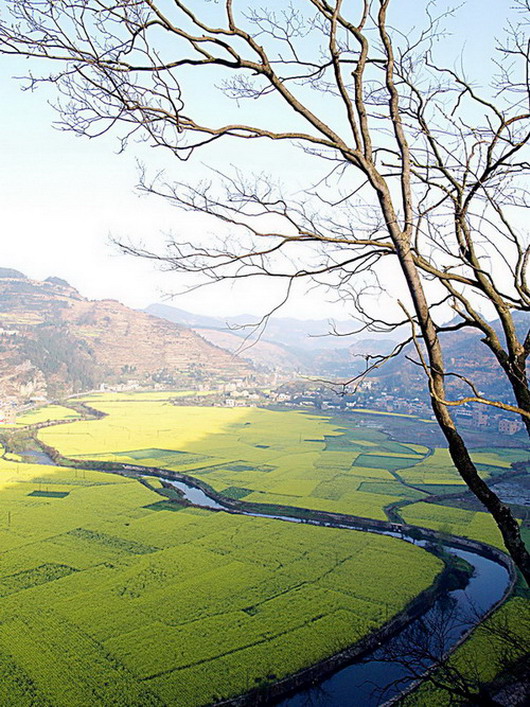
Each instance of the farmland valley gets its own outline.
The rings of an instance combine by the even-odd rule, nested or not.
[[[0,491],[2,502],[1,625],[0,656],[7,679],[1,683],[0,703],[18,705],[206,705],[248,694],[249,704],[273,694],[276,684],[288,693],[307,667],[325,664],[350,649],[396,621],[423,596],[426,608],[449,572],[433,538],[455,537],[479,547],[503,548],[499,533],[486,513],[449,500],[465,490],[444,449],[426,445],[432,421],[401,419],[399,435],[383,417],[369,413],[331,416],[276,408],[248,407],[231,408],[200,404],[194,391],[161,392],[95,393],[27,412],[3,432],[4,447],[0,465]],[[525,448],[478,446],[472,452],[486,478],[510,479],[527,457]],[[212,510],[191,505],[172,481],[180,479],[217,500]],[[527,610],[523,596],[510,599],[503,608],[511,617]],[[414,527],[434,534],[428,544],[411,542]],[[499,601],[511,584],[507,573],[492,601]],[[398,528],[396,537],[375,533]],[[338,697],[318,704],[342,704]],[[364,704],[378,704],[378,699],[365,697]]]

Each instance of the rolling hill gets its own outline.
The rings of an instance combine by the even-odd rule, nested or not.
[[[102,383],[139,383],[147,385],[160,382],[170,385],[185,385],[213,379],[226,380],[252,375],[252,365],[207,341],[190,329],[130,308],[114,300],[91,301],[85,298],[65,281],[52,277],[42,282],[31,280],[20,272],[8,269],[0,269],[0,397],[24,398],[37,395],[52,397],[97,387]]]
[[[368,349],[372,353],[386,353],[392,349],[393,336],[367,340],[364,335],[341,336],[332,335],[332,322],[324,319],[311,319],[305,320],[288,317],[271,317],[260,337],[250,336],[248,342],[244,339],[253,332],[249,324],[256,321],[256,317],[251,315],[240,315],[229,319],[195,314],[166,304],[152,304],[144,311],[172,322],[189,327],[211,342],[250,361],[255,366],[271,370],[278,368],[287,371],[297,371],[308,375],[348,376],[361,365],[354,355]],[[360,323],[353,320],[333,322],[336,331],[344,333],[356,328]]]

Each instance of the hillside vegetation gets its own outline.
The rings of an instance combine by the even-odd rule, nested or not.
[[[80,295],[75,289],[59,278],[50,278],[43,282],[33,281],[14,271],[4,269],[0,274],[0,398],[9,397],[23,399],[38,396],[53,398],[69,393],[92,389],[103,383],[151,384],[155,382],[184,385],[212,379],[225,380],[252,375],[252,368],[248,363],[211,344],[187,328],[129,308],[114,300],[90,301]]]

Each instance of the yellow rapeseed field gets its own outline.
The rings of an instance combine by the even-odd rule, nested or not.
[[[0,705],[67,707],[173,705],[183,707],[201,706],[274,680],[347,646],[384,622],[433,581],[442,563],[421,549],[395,539],[349,531],[189,509],[169,504],[137,481],[112,474],[0,460],[0,670]],[[219,431],[220,419],[210,419]]]
[[[378,430],[357,427],[355,417],[338,419],[296,411],[276,411],[252,407],[230,408],[203,406],[175,406],[167,400],[175,394],[156,393],[157,399],[151,400],[147,393],[102,395],[94,405],[108,415],[103,420],[83,421],[68,426],[48,428],[39,432],[42,439],[68,457],[122,462],[179,471],[202,480],[219,493],[246,501],[343,513],[386,520],[385,507],[405,499],[419,502],[429,494],[454,490],[465,485],[451,463],[447,449],[434,449],[408,442],[395,442]],[[470,522],[464,512],[456,523],[453,510],[420,503],[404,507],[404,520],[432,527],[454,526],[454,532],[499,544],[497,532],[486,513],[476,513]],[[525,455],[524,450],[485,449],[472,452],[484,476],[505,471],[511,463]]]
[[[395,487],[386,494],[360,488],[363,482],[394,481],[393,477],[380,463],[381,456],[395,466],[416,464],[425,456],[381,437],[377,442],[348,440],[334,448],[334,439],[343,439],[344,431],[329,422],[328,418],[293,411],[283,412],[252,408],[229,408],[173,405],[166,401],[129,402],[125,401],[99,401],[96,406],[108,415],[102,420],[80,422],[69,428],[57,427],[40,431],[41,439],[68,457],[110,460],[176,470],[198,477],[218,491],[237,488],[246,490],[245,500],[343,512],[384,519],[384,505],[400,499]],[[355,463],[362,454],[362,464]]]

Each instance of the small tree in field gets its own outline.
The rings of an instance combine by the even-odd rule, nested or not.
[[[284,148],[285,160],[293,160],[293,147],[300,151],[301,168],[309,174],[305,191],[291,195],[264,176],[220,175],[200,185],[143,180],[144,189],[165,196],[182,208],[214,215],[230,228],[229,238],[171,243],[166,253],[153,253],[125,245],[124,249],[210,280],[271,277],[285,284],[284,298],[297,280],[332,288],[353,305],[369,330],[389,330],[405,323],[428,382],[432,408],[461,477],[495,519],[508,551],[529,583],[530,557],[511,511],[479,475],[451,414],[451,406],[467,401],[498,407],[519,415],[530,433],[530,395],[526,370],[530,335],[517,329],[514,314],[530,310],[530,292],[527,281],[528,241],[518,214],[530,202],[526,181],[529,169],[530,107],[528,23],[529,0],[514,0],[508,33],[499,47],[492,83],[482,91],[450,62],[440,63],[438,43],[446,16],[433,1],[416,11],[420,29],[399,25],[401,4],[393,0],[295,0],[286,7],[266,0],[263,6],[231,0],[220,2],[168,0],[59,0],[11,0],[0,27],[0,51],[50,60],[55,73],[31,81],[52,81],[62,97],[63,127],[94,137],[121,124],[124,143],[137,133],[184,161],[221,141],[244,146],[250,163],[253,148],[265,141]],[[513,404],[484,398],[469,380],[469,396],[449,399],[441,334],[467,327],[479,332],[513,391]],[[387,288],[388,318],[367,294],[383,286],[391,262],[399,284]],[[497,329],[488,322],[492,315],[501,323]]]

